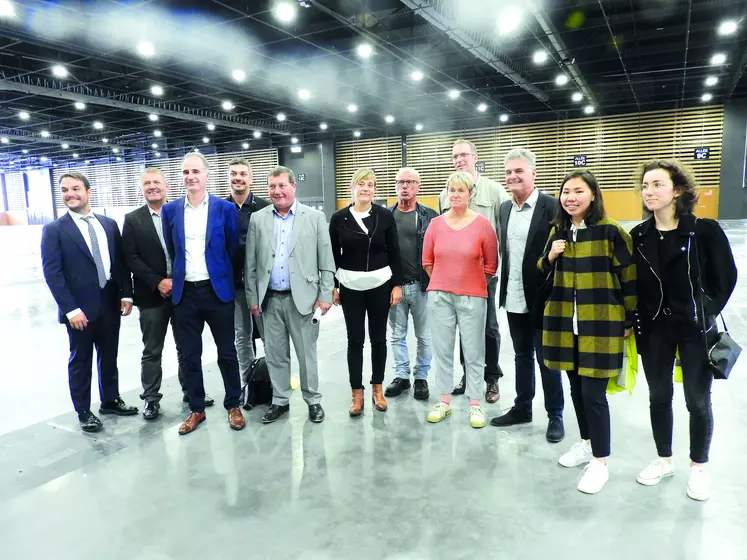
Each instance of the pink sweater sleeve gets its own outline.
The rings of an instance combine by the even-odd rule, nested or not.
[[[483,231],[482,250],[484,263],[483,267],[486,274],[495,275],[498,267],[498,248],[496,235],[489,221],[485,218],[483,226]]]
[[[423,244],[422,263],[423,267],[434,265],[434,231],[437,226],[434,219],[429,225],[426,231]]]

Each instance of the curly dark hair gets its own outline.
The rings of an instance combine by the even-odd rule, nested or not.
[[[672,181],[675,190],[679,192],[679,196],[675,200],[675,217],[679,218],[684,215],[693,214],[699,199],[698,186],[692,170],[686,165],[680,161],[675,159],[654,159],[640,166],[636,172],[635,177],[636,188],[640,190],[642,186],[643,178],[647,172],[659,169],[666,171]],[[645,213],[651,215],[644,203],[643,208]]]

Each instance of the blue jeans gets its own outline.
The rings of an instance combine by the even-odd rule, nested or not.
[[[390,329],[390,338],[396,377],[406,379],[410,378],[410,364],[406,339],[408,330],[408,315],[412,313],[417,344],[417,352],[416,361],[413,373],[415,379],[427,379],[432,356],[432,342],[430,329],[427,320],[427,293],[422,291],[419,282],[402,285],[402,301],[397,305],[390,308],[388,320]]]

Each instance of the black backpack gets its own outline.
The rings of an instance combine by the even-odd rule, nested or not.
[[[261,357],[254,360],[251,365],[247,383],[242,388],[241,406],[246,410],[252,410],[256,405],[270,404],[272,400],[272,387],[265,357]]]

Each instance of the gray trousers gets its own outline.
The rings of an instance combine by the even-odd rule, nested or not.
[[[245,290],[236,288],[234,315],[235,345],[236,348],[242,382],[247,383],[251,365],[255,357],[252,338],[253,332],[252,316],[249,310]]]
[[[292,340],[298,360],[302,395],[307,404],[319,404],[322,396],[318,391],[317,341],[320,327],[311,323],[312,314],[300,315],[290,294],[268,294],[262,310],[266,361],[273,388],[273,404],[283,406],[288,404],[291,393],[291,369],[290,340]]]
[[[487,308],[487,299],[481,297],[457,295],[441,291],[429,291],[428,296],[428,314],[433,346],[433,365],[435,372],[437,387],[441,394],[451,394],[454,383],[454,349],[457,325],[459,329],[465,365],[466,381],[466,396],[472,400],[480,400],[484,390],[485,338],[485,331]]]
[[[163,375],[162,368],[162,354],[169,323],[173,322],[172,307],[170,300],[166,300],[162,305],[148,308],[139,307],[139,320],[142,334],[143,350],[141,361],[141,380],[143,391],[139,397],[145,401],[159,402],[162,397],[160,390]],[[185,381],[181,367],[178,367],[178,379],[184,393]],[[180,364],[179,347],[177,343],[177,354]]]

